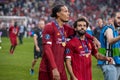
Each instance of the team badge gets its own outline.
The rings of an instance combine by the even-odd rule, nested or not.
[[[67,35],[66,32],[64,32],[65,36]]]
[[[82,46],[79,46],[79,48],[82,48]]]
[[[45,37],[46,40],[49,40],[50,39],[50,35],[48,34],[46,34]]]
[[[66,54],[69,54],[70,53],[70,49],[68,48],[66,48],[65,51]]]
[[[89,42],[88,46],[89,44],[90,50],[92,47],[90,43]]]
[[[60,35],[60,33],[57,33],[57,35]]]

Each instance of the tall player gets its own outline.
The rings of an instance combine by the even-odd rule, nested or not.
[[[17,38],[19,30],[18,25],[17,27],[17,22],[12,21],[12,24],[9,29],[9,37],[11,42],[10,53],[11,54],[13,54],[15,49],[17,45]]]

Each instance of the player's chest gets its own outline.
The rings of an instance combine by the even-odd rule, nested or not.
[[[14,33],[18,32],[18,28],[12,28],[12,33]]]
[[[66,40],[67,36],[67,30],[66,30],[63,28],[59,29],[59,30],[55,28],[54,31],[53,36],[55,41],[61,42],[62,40]]]
[[[91,43],[86,41],[81,41],[83,42],[79,41],[74,43],[77,44],[73,47],[73,51],[74,55],[79,55],[80,57],[82,56],[89,57],[87,56],[91,55],[92,49]]]

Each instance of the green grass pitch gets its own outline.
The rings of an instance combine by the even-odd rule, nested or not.
[[[10,43],[9,38],[2,37],[2,49],[0,49],[0,80],[38,80],[38,73],[40,61],[41,60],[40,58],[35,66],[35,73],[34,75],[30,75],[30,71],[29,73],[31,67],[31,63],[33,59],[33,38],[24,38],[23,42],[24,41],[25,42],[21,45],[18,45],[16,48],[15,53],[14,51],[14,55],[9,54]],[[95,58],[93,58],[92,61],[92,68],[93,80],[103,80],[103,75],[100,69],[101,68],[99,68],[96,66],[97,62]]]

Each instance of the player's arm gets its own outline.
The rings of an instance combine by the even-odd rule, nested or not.
[[[38,38],[37,34],[34,34],[33,40],[34,38],[34,44],[36,48],[37,51],[40,52],[40,47],[39,49],[37,38]]]
[[[18,26],[16,35],[18,36],[19,34],[19,30],[20,30]]]
[[[43,46],[44,54],[49,62],[51,69],[53,69],[57,68],[54,58],[53,53],[51,48],[52,46],[52,41],[53,37],[52,39],[53,35],[53,29],[51,23],[50,25],[46,25],[42,34],[43,34],[42,40]]]
[[[78,80],[75,76],[72,69],[71,62],[71,58],[67,58],[66,61],[66,66],[69,73],[73,80]]]
[[[112,64],[113,63],[113,59],[110,57],[103,56],[102,54],[98,53],[94,55],[96,59],[100,60],[104,60],[107,61]]]
[[[69,44],[67,44],[65,52],[66,56],[65,54],[66,67],[69,73],[72,78],[72,80],[78,80],[75,76],[73,72],[72,66],[71,63],[71,58],[73,53],[72,52],[71,48]]]
[[[119,36],[115,38],[113,36],[113,32],[111,28],[108,28],[105,33],[105,34],[107,38],[108,43],[111,44],[112,44],[120,40],[120,36]]]
[[[96,37],[92,36],[87,33],[84,35],[89,39],[93,41],[95,46],[98,48],[102,47],[101,46],[100,42],[98,41]]]
[[[52,26],[53,25],[46,25],[43,32],[42,43],[43,41],[43,46],[44,54],[42,55],[46,56],[47,60],[49,63],[52,70],[53,79],[56,79],[54,80],[58,79],[59,80],[60,79],[60,75],[55,62],[54,57],[52,50],[51,46],[52,47],[53,31],[54,33],[53,29],[54,30]]]
[[[92,49],[92,54],[95,58],[99,60],[103,60],[107,61],[112,64],[113,63],[113,59],[110,57],[103,56],[103,55],[99,53],[95,47],[96,46],[92,44],[94,44],[93,41],[91,45]]]

